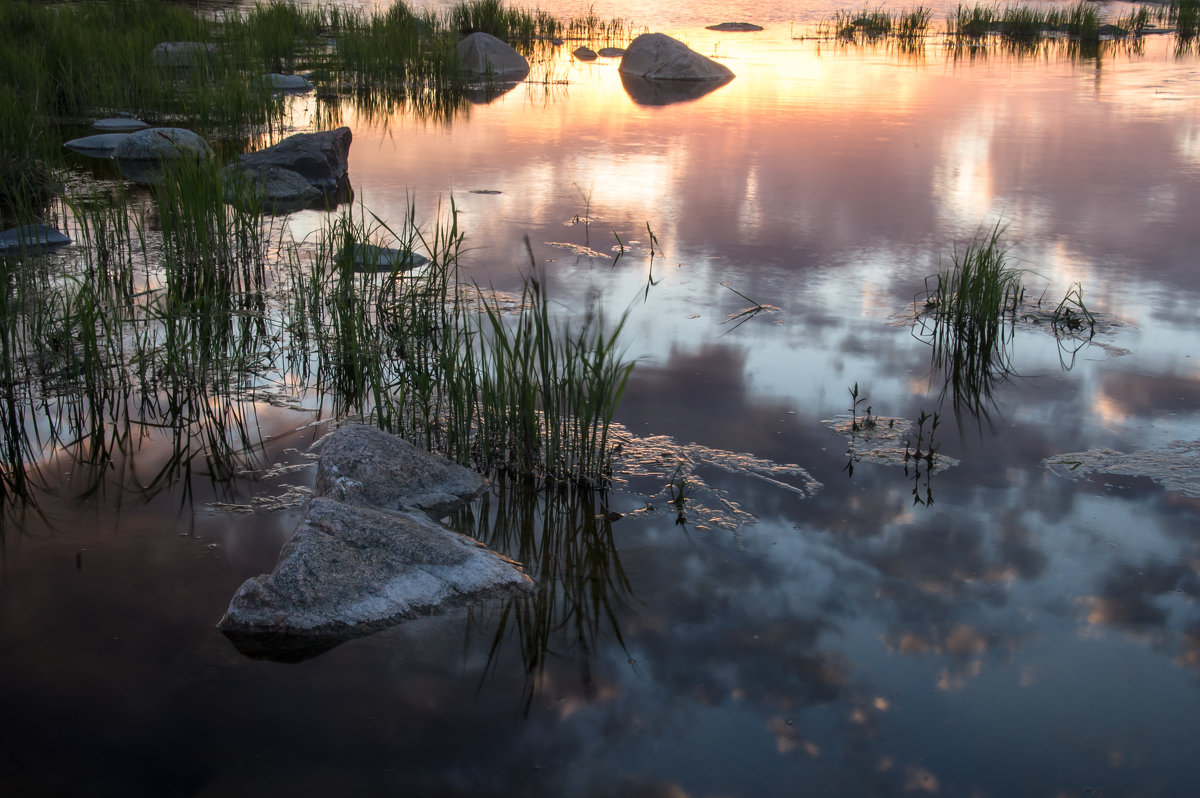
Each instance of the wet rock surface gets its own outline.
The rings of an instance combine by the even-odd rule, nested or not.
[[[241,180],[239,188],[251,193],[275,210],[285,210],[327,203],[335,204],[349,195],[348,155],[352,139],[351,128],[342,127],[329,131],[295,134],[268,148],[239,156],[237,163],[226,167],[226,180]]]
[[[707,81],[726,81],[734,77],[733,72],[723,65],[692,50],[681,42],[662,33],[649,33],[638,36],[628,47],[622,59],[619,70],[622,74],[654,80]]]
[[[198,134],[183,128],[162,127],[145,129],[126,134],[114,149],[113,155],[118,161],[159,163],[163,161],[176,160],[187,157],[198,158],[211,158],[213,153],[210,147]]]
[[[31,224],[8,229],[0,233],[0,254],[6,255],[24,252],[35,252],[71,243],[70,238],[54,228],[38,224]]]
[[[316,494],[292,538],[285,545],[273,572],[249,579],[237,590],[219,626],[247,655],[296,660],[326,650],[340,641],[370,633],[433,608],[513,595],[532,589],[532,581],[517,564],[468,537],[452,531],[429,519],[424,510],[447,507],[475,496],[486,483],[477,474],[437,456],[417,450],[403,440],[372,428],[348,425],[332,434],[323,445],[319,463]]]
[[[103,133],[70,140],[64,143],[64,147],[78,153],[92,157],[108,158],[112,157],[117,147],[129,134],[116,132],[117,133]]]
[[[467,75],[478,78],[482,77],[502,81],[516,81],[523,80],[530,70],[529,62],[512,47],[495,36],[481,32],[474,32],[458,43],[458,52]]]
[[[598,55],[596,52],[584,46],[581,46],[572,51],[572,55],[578,60],[583,61],[593,61],[597,59]]]
[[[149,123],[130,117],[113,117],[96,120],[91,124],[93,128],[110,133],[123,133],[132,132],[150,127]]]

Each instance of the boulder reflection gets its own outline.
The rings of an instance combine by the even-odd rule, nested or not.
[[[694,101],[728,84],[733,78],[721,80],[652,80],[627,74],[621,73],[621,81],[628,95],[636,104],[644,106],[663,106]]]

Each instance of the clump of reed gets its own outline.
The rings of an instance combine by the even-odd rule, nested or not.
[[[1189,42],[1200,36],[1200,0],[1171,0],[1168,13],[1168,22],[1175,26],[1177,36],[1180,40]]]
[[[968,410],[978,416],[986,415],[993,387],[1011,374],[1011,345],[1024,292],[1021,270],[1012,266],[1002,239],[1003,229],[997,224],[988,234],[978,236],[961,251],[955,250],[950,266],[926,280],[925,292],[918,294],[920,337],[931,344],[933,361],[946,377],[946,388],[952,395],[955,408]]]
[[[529,10],[507,6],[500,0],[464,0],[452,6],[445,15],[447,27],[464,35],[476,32],[485,32],[508,42],[527,44],[539,39],[548,39],[559,36],[563,29],[562,24],[549,13],[539,10]]]

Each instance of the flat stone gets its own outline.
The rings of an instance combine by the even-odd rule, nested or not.
[[[723,65],[692,50],[681,42],[662,33],[648,33],[638,36],[628,47],[619,67],[620,73],[653,80],[706,81],[727,81],[734,76],[733,72]]]
[[[417,513],[402,513],[315,497],[294,535],[284,546],[273,572],[247,580],[237,589],[218,628],[235,632],[262,632],[279,635],[359,635],[372,632],[436,607],[518,594],[532,589],[532,581],[514,562],[490,550],[473,539],[450,530]]]
[[[573,51],[572,54],[577,60],[584,61],[593,61],[597,59],[598,55],[596,52],[584,46],[580,46]]]
[[[599,49],[598,54],[599,56],[609,58],[622,57],[626,52],[625,48],[608,47]]]
[[[37,224],[30,224],[8,229],[0,233],[0,254],[10,255],[26,252],[34,252],[69,244],[71,239],[56,229],[48,226]]]
[[[369,426],[349,425],[337,429],[322,443],[314,492],[351,504],[366,505],[392,510],[436,509],[461,503],[478,495],[486,484],[480,475],[446,459],[420,450],[401,438]]]
[[[145,122],[134,118],[118,117],[95,120],[91,126],[96,129],[111,133],[124,132],[131,132],[148,128],[150,125]]]
[[[465,72],[469,77],[490,79],[504,82],[523,80],[530,70],[529,62],[519,53],[509,45],[496,37],[482,32],[475,32],[460,41],[457,48]]]
[[[163,42],[153,48],[151,54],[153,62],[159,67],[194,67],[204,64],[216,54],[215,44],[199,42]]]
[[[402,248],[389,248],[366,243],[353,246],[354,271],[379,271],[383,272],[404,271],[422,267],[431,262],[428,258],[410,250]]]
[[[726,22],[707,26],[705,29],[722,32],[753,32],[762,31],[763,27],[752,23],[742,22]]]
[[[278,90],[286,92],[306,92],[311,90],[315,87],[307,78],[302,75],[270,73],[262,76],[265,83]]]
[[[64,147],[78,153],[92,157],[107,158],[112,157],[116,148],[129,134],[125,133],[102,133],[71,140],[64,143]]]

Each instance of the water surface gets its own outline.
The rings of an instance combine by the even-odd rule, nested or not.
[[[958,52],[935,39],[916,51],[795,38],[833,5],[596,4],[595,10],[677,35],[733,68],[737,79],[695,100],[629,95],[612,60],[573,62],[569,43],[535,66],[531,81],[437,121],[402,112],[383,119],[341,109],[355,136],[349,164],[358,202],[387,221],[455,204],[469,239],[464,265],[476,282],[511,291],[528,265],[525,236],[565,314],[629,311],[628,354],[641,359],[619,414],[631,452],[610,495],[529,495],[502,487],[451,522],[505,551],[523,522],[546,525],[538,549],[518,552],[540,576],[540,597],[522,623],[503,605],[423,618],[293,664],[245,658],[213,627],[240,581],[269,569],[299,515],[296,508],[238,513],[227,508],[312,483],[311,469],[264,476],[271,463],[307,464],[307,449],[328,427],[312,413],[261,406],[252,426],[266,437],[252,474],[214,486],[200,468],[160,491],[134,489],[166,454],[147,441],[130,468],[89,498],[63,465],[47,464],[53,500],[6,523],[0,562],[0,774],[7,794],[180,795],[339,794],[627,796],[1092,795],[1184,796],[1194,792],[1200,711],[1200,486],[1195,475],[1200,399],[1196,358],[1200,187],[1200,64],[1165,35],[1084,55],[1067,46]],[[1012,342],[1013,374],[996,382],[980,413],[958,412],[910,315],[925,280],[977,234],[999,225],[1032,294],[1056,303],[1076,282],[1104,324],[1093,341],[1061,341],[1038,325],[1020,325]],[[936,445],[958,464],[929,473],[869,455],[870,441],[837,434],[856,384],[875,414],[907,426],[937,412]],[[1147,454],[1130,474],[1045,465],[1046,458],[1101,449]],[[731,19],[760,22],[762,34],[712,33],[702,26]],[[681,511],[667,485],[683,462],[691,489]],[[289,220],[297,236],[318,227],[320,214],[304,212]],[[731,289],[772,308],[728,322],[749,303]],[[555,557],[536,559],[558,540],[573,541]],[[918,444],[914,427],[888,445]],[[548,6],[565,17],[586,8]]]

